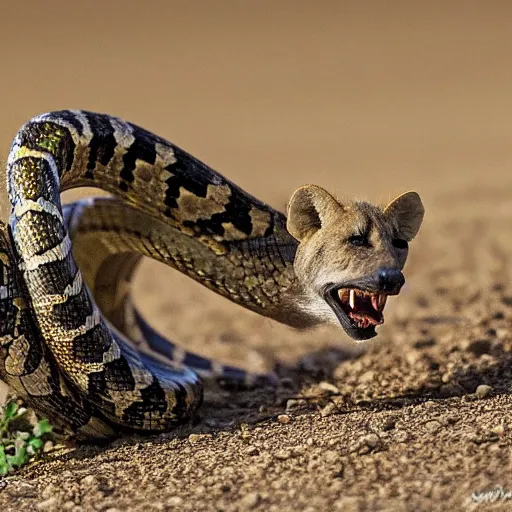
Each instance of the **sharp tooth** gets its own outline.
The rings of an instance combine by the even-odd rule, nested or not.
[[[371,295],[371,299],[372,307],[377,311],[379,311],[379,294],[373,294]]]
[[[351,308],[351,309],[355,309],[355,293],[354,289],[351,289],[350,291],[349,300],[349,304]]]
[[[385,294],[379,294],[378,300],[379,310],[380,311],[382,311],[383,310],[386,303],[387,297],[387,295]]]

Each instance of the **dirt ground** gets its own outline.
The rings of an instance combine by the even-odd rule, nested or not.
[[[162,266],[147,261],[136,280],[136,301],[159,329],[190,349],[252,369],[264,369],[280,361],[281,386],[274,391],[238,392],[211,390],[197,420],[181,430],[157,437],[121,439],[107,446],[75,446],[0,482],[0,510],[143,511],[307,511],[512,510],[511,427],[512,392],[512,146],[509,123],[512,118],[512,4],[505,2],[363,2],[126,2],[71,7],[68,3],[2,5],[1,9],[2,109],[0,157],[5,158],[14,132],[29,116],[52,109],[77,108],[108,112],[124,117],[176,142],[263,200],[282,209],[294,188],[309,181],[320,184],[339,196],[384,201],[411,188],[421,194],[426,207],[425,225],[411,247],[404,292],[389,301],[385,324],[376,340],[357,346],[338,329],[325,328],[298,333],[241,309]]]

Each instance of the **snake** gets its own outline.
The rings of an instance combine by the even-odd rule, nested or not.
[[[307,327],[319,322],[314,313],[298,298],[307,296],[293,266],[300,242],[287,229],[287,216],[254,197],[176,145],[132,123],[110,115],[78,110],[63,110],[37,115],[20,128],[15,136],[7,160],[6,180],[11,210],[8,224],[0,223],[0,378],[30,405],[48,416],[60,431],[84,439],[109,438],[127,430],[144,433],[165,432],[193,418],[203,399],[202,376],[236,383],[269,384],[269,375],[257,375],[218,363],[179,348],[157,332],[135,307],[130,291],[134,273],[144,256],[165,263],[233,302],[266,317],[297,327]],[[62,207],[61,192],[78,187],[95,187],[107,192],[109,196],[86,198]]]
[[[141,257],[148,256],[173,267],[244,307],[275,317],[284,314],[278,308],[275,291],[288,289],[295,281],[291,265],[297,242],[287,233],[285,216],[265,205],[175,145],[135,125],[112,116],[77,110],[46,113],[30,120],[16,133],[7,162],[7,186],[12,209],[8,228],[3,225],[0,239],[1,281],[0,289],[1,379],[39,411],[43,411],[61,428],[83,438],[108,437],[124,428],[147,432],[165,431],[192,418],[202,401],[202,385],[197,370],[212,371],[230,380],[244,380],[246,373],[236,368],[213,366],[207,359],[177,349],[154,330],[134,308],[127,287]],[[100,188],[114,196],[83,200],[62,208],[60,195],[64,190],[86,186]],[[149,338],[168,361],[137,350],[127,339]],[[87,249],[79,267],[73,255],[82,247]],[[74,236],[77,247],[71,249]]]

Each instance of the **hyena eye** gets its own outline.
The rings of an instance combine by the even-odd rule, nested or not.
[[[354,235],[349,237],[347,241],[352,245],[356,246],[365,247],[370,247],[370,243],[367,237],[368,236],[360,235]]]
[[[408,243],[406,240],[398,238],[394,238],[396,239],[393,239],[392,244],[395,248],[403,249],[407,249],[408,247]]]

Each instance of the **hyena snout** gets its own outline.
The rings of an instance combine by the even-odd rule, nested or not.
[[[378,269],[377,274],[378,285],[382,291],[390,295],[398,294],[401,288],[405,284],[405,279],[403,273],[399,270],[390,268],[382,267]]]

